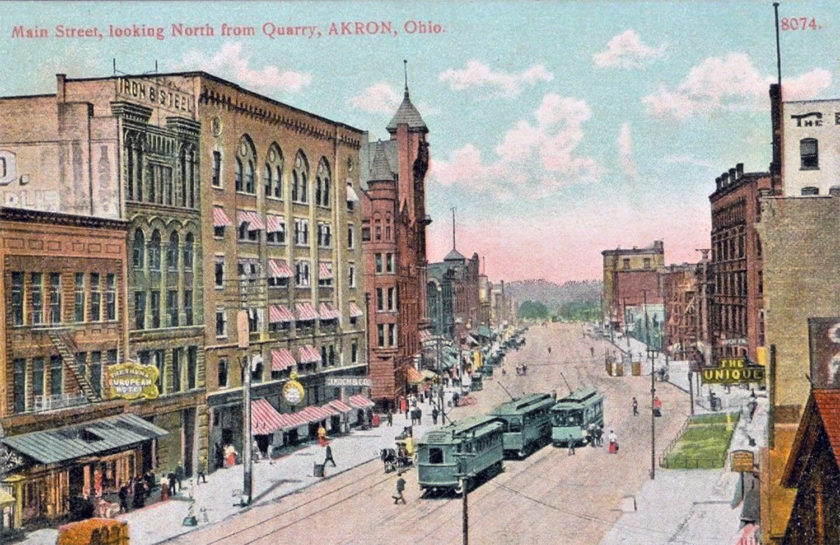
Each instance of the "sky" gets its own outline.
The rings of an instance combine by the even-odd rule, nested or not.
[[[72,78],[112,76],[114,67],[127,74],[203,70],[280,101],[369,132],[371,139],[389,138],[385,128],[402,98],[406,59],[411,98],[429,127],[431,166],[427,178],[427,208],[432,218],[427,249],[429,261],[439,261],[452,247],[451,208],[456,208],[456,248],[464,255],[478,254],[491,281],[539,278],[555,281],[601,279],[602,249],[650,246],[656,238],[664,240],[666,264],[699,260],[697,249],[709,247],[710,201],[716,177],[741,161],[746,171],[767,171],[771,156],[768,87],[777,77],[773,2],[625,1],[565,1],[529,2],[142,2],[0,2],[0,96],[54,93],[56,72]],[[840,12],[834,2],[788,1],[779,5],[784,100],[837,97]],[[174,36],[173,24],[197,29],[192,36]],[[46,30],[47,38],[19,37],[23,30]],[[88,29],[89,37],[67,37],[67,29]],[[232,35],[251,28],[254,35]],[[160,39],[151,30],[162,27]]]

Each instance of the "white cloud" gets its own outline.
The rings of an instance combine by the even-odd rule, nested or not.
[[[645,96],[642,100],[650,114],[657,117],[668,117],[676,119],[684,119],[697,115],[709,115],[719,111],[750,110],[766,109],[768,102],[768,87],[773,80],[772,76],[762,76],[746,54],[731,53],[724,57],[710,57],[693,67],[683,81],[673,89],[662,85],[656,93]],[[792,96],[801,99],[813,97],[830,86],[832,76],[824,69],[816,69],[805,74],[782,81],[786,101]]]
[[[713,169],[718,167],[715,162],[704,159],[702,159],[686,154],[680,154],[676,155],[671,155],[663,157],[662,161],[665,163],[674,164],[686,164],[694,166]]]
[[[605,50],[593,55],[593,59],[596,65],[600,67],[637,68],[649,63],[656,59],[664,57],[666,46],[653,47],[643,43],[636,32],[629,28],[624,32],[615,36],[609,41]]]
[[[618,138],[619,158],[622,171],[629,181],[634,181],[637,177],[637,168],[634,160],[632,139],[629,122],[625,122],[620,129]]]
[[[389,85],[383,82],[379,82],[372,85],[367,88],[360,94],[348,100],[349,105],[369,113],[394,113],[399,105],[402,97]]]
[[[476,60],[470,60],[463,69],[458,70],[450,68],[440,74],[438,78],[440,82],[448,85],[452,90],[461,91],[481,91],[493,96],[512,98],[520,94],[524,85],[533,85],[540,82],[552,81],[555,76],[542,64],[534,65],[519,73],[508,73],[500,71],[493,71],[488,65]]]
[[[203,52],[193,50],[184,54],[181,61],[175,65],[175,69],[192,70],[201,70],[222,75],[247,88],[259,91],[278,90],[293,92],[300,92],[312,82],[312,75],[307,73],[281,69],[275,66],[266,65],[261,68],[252,67],[250,63],[250,54],[244,50],[242,43],[236,42],[227,42],[211,57],[206,56]]]
[[[519,120],[505,133],[496,147],[492,158],[486,159],[472,143],[450,153],[449,159],[435,159],[430,176],[444,186],[452,186],[475,192],[488,191],[500,201],[514,197],[533,199],[552,195],[565,186],[581,183],[598,181],[604,169],[594,159],[580,154],[578,148],[584,137],[583,125],[592,114],[585,101],[550,93],[546,95],[530,119]]]

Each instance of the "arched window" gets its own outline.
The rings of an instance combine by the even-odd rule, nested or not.
[[[145,258],[145,238],[142,230],[138,229],[135,232],[134,236],[132,253],[133,265],[135,269],[143,269]]]
[[[238,156],[235,161],[235,191],[243,191],[243,184],[242,171],[243,169],[241,160]]]
[[[264,178],[265,192],[266,197],[282,198],[282,178],[283,156],[279,147],[276,143],[271,145],[267,153],[266,158]]]
[[[183,258],[184,266],[185,270],[190,270],[193,268],[194,256],[194,235],[191,233],[187,233],[185,240],[183,251]]]
[[[128,200],[134,200],[134,185],[135,169],[134,164],[135,156],[134,143],[133,138],[129,136],[126,141],[126,195]]]
[[[811,138],[800,139],[801,169],[818,169],[819,167],[818,142],[815,138]]]
[[[316,175],[316,204],[323,206],[330,206],[330,171],[329,166],[325,158],[321,158]]]
[[[300,151],[296,155],[293,173],[293,201],[303,203],[308,203],[308,194],[307,187],[309,167],[308,162],[304,154]]]
[[[186,207],[188,198],[188,155],[185,147],[181,152],[179,157],[179,161],[180,193],[180,197],[179,201],[181,206]]]
[[[267,161],[264,167],[263,178],[265,194],[266,197],[271,196],[273,171],[273,170]]]
[[[143,153],[141,141],[137,141],[135,144],[136,159],[134,163],[134,167],[136,175],[134,177],[135,188],[136,192],[135,199],[137,201],[143,201]]]
[[[255,172],[254,161],[250,158],[246,161],[245,168],[245,187],[244,191],[247,193],[252,194],[255,192],[255,179],[254,181]]]
[[[252,141],[247,135],[243,135],[240,139],[236,159],[236,190],[251,194],[255,194],[255,178],[256,152]]]
[[[177,271],[178,267],[179,243],[179,237],[177,232],[173,231],[170,235],[166,258],[167,264],[167,269],[171,271]]]
[[[159,271],[160,269],[161,236],[158,230],[154,230],[152,234],[149,246],[149,269],[153,271]]]
[[[384,240],[388,241],[392,240],[392,229],[393,223],[391,213],[387,213],[385,219],[385,231]]]

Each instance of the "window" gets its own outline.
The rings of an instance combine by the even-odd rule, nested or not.
[[[624,258],[623,257],[622,262],[623,269],[627,270],[630,269],[630,259],[628,258]]]
[[[239,228],[239,240],[245,242],[259,242],[260,227],[256,226],[252,226],[248,221],[240,221]]]
[[[216,309],[216,334],[217,338],[222,338],[227,337],[227,327],[226,314],[224,309]]]
[[[50,357],[50,395],[59,395],[62,393],[63,385],[63,364],[61,356],[55,355]]]
[[[375,272],[378,273],[382,273],[383,271],[383,255],[380,253],[376,253],[375,256]]]
[[[184,270],[192,270],[194,262],[194,235],[191,233],[187,233],[185,240],[183,251]]]
[[[175,348],[172,352],[172,392],[178,392],[182,391],[182,382],[181,378],[182,372],[182,366],[183,348]]]
[[[167,294],[167,308],[169,319],[169,327],[179,326],[178,319],[178,290],[169,290]]]
[[[13,395],[14,410],[18,413],[24,413],[26,408],[25,399],[26,401],[25,390],[26,367],[24,359],[15,359],[13,362],[14,372]]]
[[[213,187],[222,187],[222,183],[221,176],[222,168],[221,170],[222,163],[221,152],[217,151],[213,151],[212,174],[212,183],[211,181]]]
[[[385,225],[385,240],[388,241],[392,240],[392,217],[390,214],[386,214]]]
[[[158,370],[157,385],[161,394],[165,393],[164,372],[165,353],[163,349],[152,351],[153,360],[152,363]]]
[[[50,273],[49,278],[49,294],[50,316],[50,323],[57,324],[62,322],[61,307],[61,278],[59,273]]]
[[[87,357],[87,352],[77,352],[75,356],[76,371],[81,380],[88,380]]]
[[[101,396],[102,384],[102,353],[99,351],[91,352],[90,373],[90,382],[94,392],[97,396]]]
[[[39,357],[32,360],[33,375],[32,382],[32,394],[36,397],[44,396],[45,384],[45,376],[44,359]]]
[[[24,309],[23,305],[24,297],[24,273],[16,271],[11,273],[11,293],[12,315],[13,325],[19,326],[24,324]]]
[[[244,188],[244,192],[251,194],[255,194],[255,168],[253,160],[249,158],[245,164]]]
[[[336,353],[334,345],[330,345],[328,351],[328,355],[329,365],[333,367],[336,363]]]
[[[223,225],[214,226],[213,230],[215,239],[222,239],[224,238],[225,230],[225,226]]]
[[[316,176],[316,204],[326,207],[330,207],[330,195],[331,191],[330,172],[329,165],[323,157],[319,163],[319,164]]]
[[[650,269],[651,267],[651,259],[649,258],[644,258],[643,261],[643,265],[644,269]]]
[[[184,289],[184,305],[185,321],[185,325],[192,326],[194,322],[193,301],[193,291],[190,289]]]
[[[155,329],[160,327],[160,291],[156,290],[152,290],[150,293],[150,308],[151,328]]]
[[[392,287],[389,287],[387,292],[388,296],[387,303],[388,301],[388,307],[387,307],[389,311],[396,311],[397,307],[396,288]]]
[[[299,261],[295,263],[295,283],[297,287],[308,287],[310,284],[310,265],[308,261]]]
[[[332,263],[325,262],[321,262],[319,266],[319,287],[333,287],[333,274]]]
[[[265,196],[268,197],[272,196],[273,174],[271,166],[267,162],[264,166],[263,178],[264,182],[264,188]]]
[[[301,246],[305,246],[309,244],[309,239],[308,220],[304,219],[296,218],[295,221],[295,244]]]
[[[385,309],[384,288],[376,288],[377,310],[380,311],[384,311]]]
[[[300,150],[297,154],[292,174],[292,201],[307,204],[308,200],[307,188],[309,171],[308,161]]]
[[[263,309],[251,308],[247,309],[249,329],[249,333],[256,333],[262,330]]]
[[[169,271],[178,271],[179,237],[177,232],[173,231],[170,235],[167,251],[166,259],[167,263],[167,267]]]
[[[442,448],[429,448],[429,459],[428,464],[444,464],[444,456]]]
[[[363,226],[362,229],[362,241],[365,242],[370,242],[371,240],[371,236],[370,227],[368,226]]]
[[[228,387],[228,361],[224,358],[219,358],[217,366],[217,373],[218,385],[219,389]]]
[[[355,266],[351,263],[348,267],[348,287],[352,288],[356,288],[356,275]]]
[[[90,313],[90,321],[101,321],[101,294],[100,275],[97,273],[91,273],[90,278],[90,296],[91,300]]]
[[[819,195],[819,188],[814,186],[806,186],[801,189],[801,195],[804,196],[810,196]]]
[[[395,271],[395,265],[394,254],[390,253],[386,253],[386,272],[389,273],[394,273]]]
[[[154,230],[151,239],[149,246],[149,269],[152,271],[159,271],[161,262],[160,263],[161,255],[160,257],[161,247],[161,238],[158,230]]]
[[[106,314],[105,319],[111,321],[116,319],[116,281],[115,274],[106,274],[105,299],[105,312]]]
[[[133,265],[135,269],[142,269],[144,266],[145,238],[143,233],[140,229],[136,229],[134,236],[132,254]]]
[[[327,223],[318,223],[318,243],[319,247],[325,247],[327,248],[331,246],[331,225]]]
[[[801,169],[819,169],[818,140],[811,138],[800,139],[800,143]]]
[[[348,225],[347,230],[347,245],[348,249],[355,249],[354,229],[353,225]]]
[[[44,304],[43,295],[43,284],[42,286],[43,277],[42,273],[31,273],[30,277],[31,283],[31,307],[31,318],[30,323],[35,325],[43,323],[43,308]]]
[[[351,362],[355,364],[356,363],[358,362],[358,342],[354,340],[351,344]]]
[[[385,347],[385,324],[377,324],[377,337],[378,347]]]
[[[187,349],[187,388],[191,390],[197,387],[197,366],[198,348],[195,346],[189,346]]]
[[[235,191],[243,191],[242,167],[242,163],[241,159],[237,157],[235,161]]]
[[[286,240],[286,232],[285,219],[281,216],[268,216],[269,220],[268,223],[269,223],[266,235],[266,242],[272,244],[284,244]]]
[[[75,273],[75,322],[80,323],[85,321],[85,310],[86,296],[84,282],[84,273]]]
[[[397,346],[397,324],[388,324],[389,342],[389,345],[393,347]]]

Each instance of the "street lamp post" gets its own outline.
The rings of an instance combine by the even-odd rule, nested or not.
[[[655,385],[653,352],[650,347],[650,341],[648,313],[646,297],[647,289],[643,289],[643,297],[645,324],[645,334],[648,356],[651,368],[651,384],[650,388],[651,402],[651,459],[650,478],[655,480],[655,390]]]

